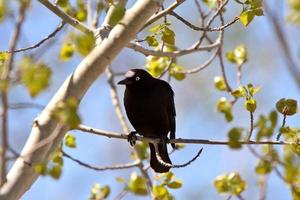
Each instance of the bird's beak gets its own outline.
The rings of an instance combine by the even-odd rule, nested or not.
[[[128,85],[132,83],[132,81],[126,78],[118,82],[119,85]]]

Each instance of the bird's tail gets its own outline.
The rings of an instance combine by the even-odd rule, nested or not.
[[[168,172],[170,169],[170,167],[168,167],[162,164],[157,160],[155,147],[154,144],[149,143],[150,150],[150,154],[151,158],[150,159],[150,165],[152,169],[154,169],[155,172],[162,173]],[[172,164],[172,163],[169,157],[167,149],[167,144],[157,144],[158,153],[162,160],[166,163]]]

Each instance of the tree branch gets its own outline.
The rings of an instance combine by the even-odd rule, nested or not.
[[[0,178],[0,188],[6,181],[6,156],[8,145],[8,93],[7,89],[9,88],[5,88],[1,90],[1,96],[2,110],[1,114],[2,118],[2,143],[1,157],[0,171],[1,169]],[[9,76],[11,71],[13,67],[14,51],[17,45],[19,38],[21,30],[21,27],[23,23],[25,16],[26,6],[26,2],[21,2],[20,5],[19,12],[15,29],[11,40],[9,45],[9,49],[11,53],[8,55],[8,59],[3,68],[1,74],[1,84],[7,85],[7,87],[9,87]]]
[[[56,29],[51,33],[43,39],[37,43],[31,46],[18,49],[15,49],[14,51],[15,53],[29,50],[34,49],[38,47],[48,40],[54,37],[55,37],[56,34],[64,27],[65,23],[65,22],[62,21]],[[4,52],[7,53],[12,53],[9,51],[3,51],[1,52],[0,53]]]
[[[125,164],[121,164],[109,166],[99,167],[88,164],[83,162],[78,159],[75,158],[68,154],[64,151],[62,151],[63,156],[66,157],[80,165],[89,169],[91,169],[97,171],[114,170],[126,169],[136,167],[139,165],[139,161],[138,161],[131,163]]]
[[[93,30],[92,30],[84,24],[79,21],[76,19],[70,16],[60,9],[57,5],[53,4],[47,0],[38,0],[38,1],[50,10],[56,15],[62,19],[65,22],[71,25],[75,28],[85,33],[93,33]]]
[[[96,135],[104,136],[110,138],[122,139],[126,140],[128,139],[128,135],[123,133],[119,133],[102,130],[83,125],[79,125],[77,129],[81,131]],[[172,139],[168,142],[172,143],[193,144],[197,144],[216,145],[229,145],[230,142],[228,141],[209,140],[203,139],[186,139],[178,138],[176,139]],[[239,143],[242,145],[263,145],[267,144],[278,145],[290,145],[295,144],[300,145],[300,142],[295,142],[275,141],[255,141],[249,140],[251,141],[240,141]],[[156,139],[138,136],[135,137],[137,137],[137,141],[142,141],[152,143],[161,143],[165,142],[160,139]]]

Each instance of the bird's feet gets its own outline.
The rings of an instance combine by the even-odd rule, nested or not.
[[[160,138],[162,143],[165,144],[169,144],[170,143],[170,139],[167,137],[162,137]]]
[[[136,136],[137,132],[138,131],[132,131],[128,134],[128,138],[127,139],[131,146],[134,146],[136,142],[137,138]]]

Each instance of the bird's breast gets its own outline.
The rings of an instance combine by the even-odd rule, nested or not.
[[[146,136],[150,136],[158,134],[160,135],[162,134],[167,135],[169,128],[169,120],[166,106],[164,104],[163,100],[160,95],[155,92],[147,91],[140,93],[130,91],[126,89],[124,97],[124,101],[126,112],[130,122],[136,130],[141,134]]]

